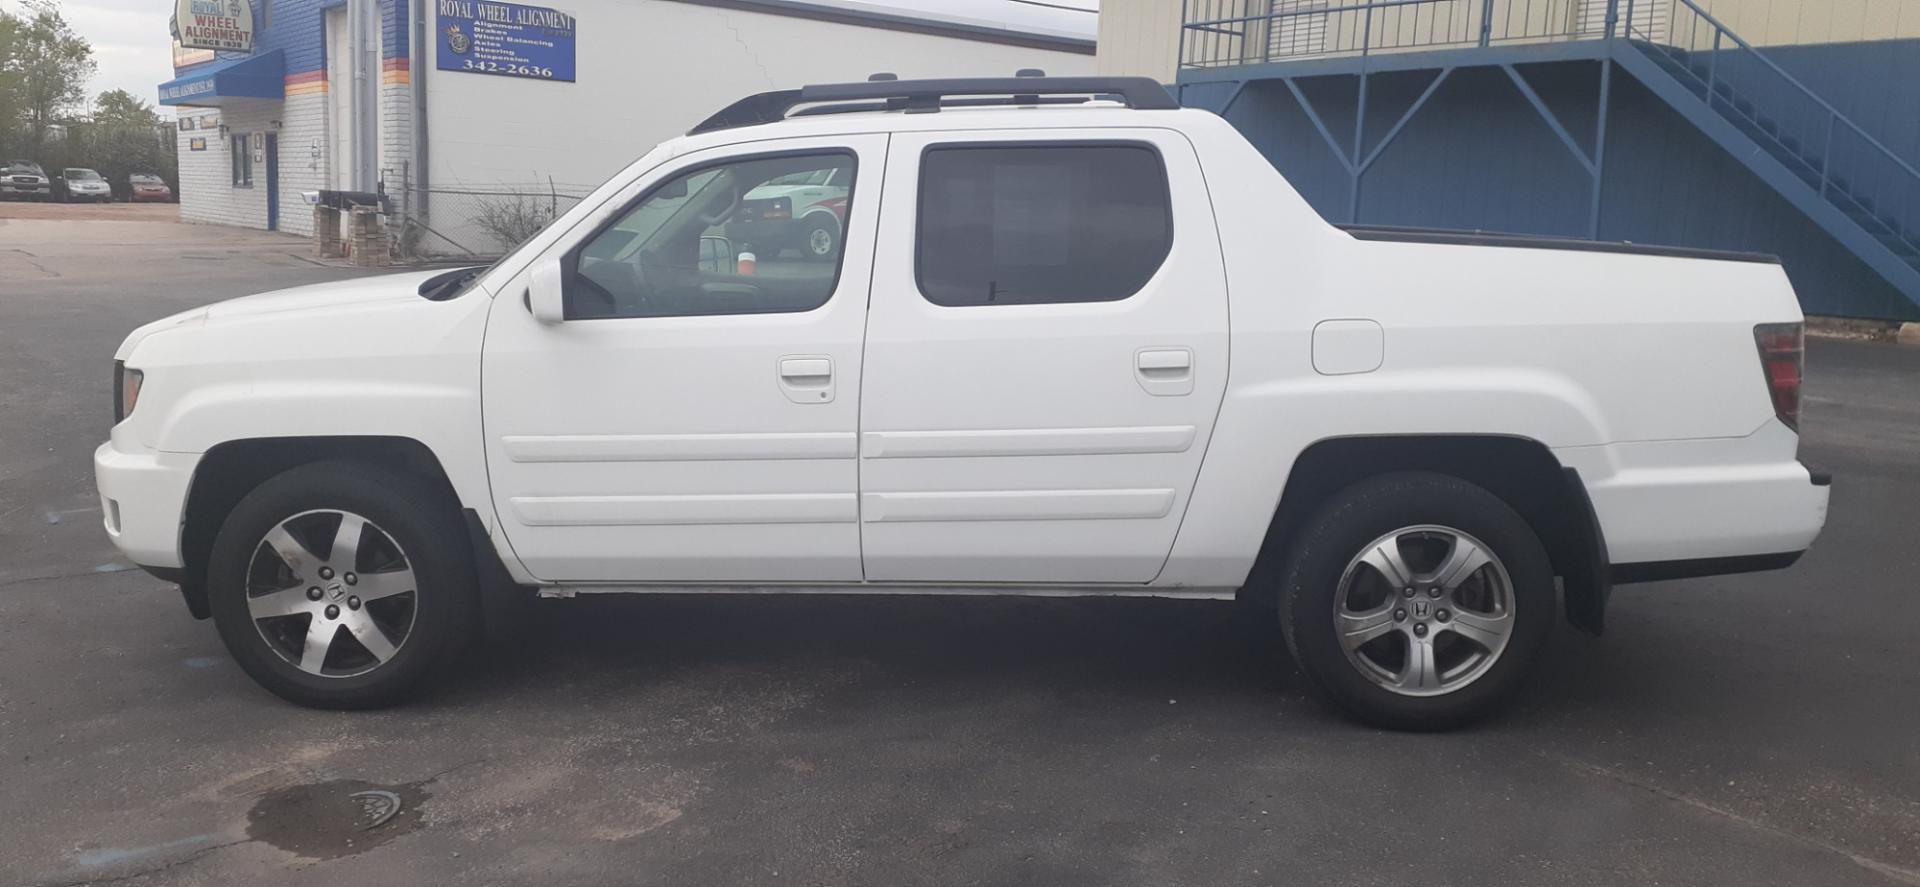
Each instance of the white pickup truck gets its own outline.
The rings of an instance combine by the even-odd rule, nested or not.
[[[872,81],[754,95],[645,155],[495,265],[308,286],[215,304],[139,327],[116,352],[117,422],[94,458],[107,531],[132,562],[180,585],[195,616],[211,616],[237,662],[272,692],[304,705],[349,708],[393,703],[452,662],[497,597],[698,590],[1149,596],[1246,600],[1276,617],[1311,686],[1342,710],[1371,723],[1424,730],[1466,723],[1508,698],[1554,633],[1561,597],[1572,624],[1597,634],[1612,584],[1787,567],[1812,543],[1825,521],[1829,478],[1797,461],[1802,316],[1782,268],[1766,257],[1590,242],[1339,227],[1326,223],[1230,125],[1137,78]],[[755,187],[809,173],[848,183],[836,256],[734,262],[725,232]]]

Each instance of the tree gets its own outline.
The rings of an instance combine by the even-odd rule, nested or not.
[[[150,128],[158,126],[161,122],[158,114],[142,100],[121,88],[100,93],[96,100],[92,114],[93,123],[105,126],[142,126]]]
[[[99,95],[95,102],[90,122],[70,126],[65,146],[68,164],[95,169],[111,182],[117,194],[125,195],[128,174],[155,174],[172,183],[177,182],[177,157],[174,146],[174,132],[149,105],[123,90],[110,90]]]
[[[19,74],[13,61],[20,27],[20,20],[0,9],[0,157],[9,154],[19,133]]]
[[[0,106],[9,106],[14,119],[0,118],[0,126],[25,127],[24,148],[35,154],[43,146],[48,128],[86,100],[85,84],[96,68],[90,45],[68,25],[54,0],[23,0],[24,16],[9,17],[12,22],[0,58],[0,68],[6,72],[4,85],[11,94],[10,99],[0,99]]]

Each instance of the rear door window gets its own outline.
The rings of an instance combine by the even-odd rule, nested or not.
[[[1165,166],[1152,146],[1129,143],[1070,143],[1066,144],[931,147],[922,157],[917,217],[916,272],[922,295],[942,307],[1122,301],[1140,290],[1166,260],[1172,245],[1172,213]]]

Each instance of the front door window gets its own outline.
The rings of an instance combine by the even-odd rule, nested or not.
[[[566,293],[568,319],[688,316],[812,311],[827,302],[837,285],[855,162],[851,153],[829,152],[732,160],[695,169],[659,185],[577,251]]]

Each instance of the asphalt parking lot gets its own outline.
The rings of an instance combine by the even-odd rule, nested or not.
[[[1618,589],[1604,640],[1560,630],[1543,670],[1513,714],[1468,732],[1422,736],[1365,730],[1326,714],[1308,699],[1273,630],[1245,624],[1232,607],[1204,602],[734,597],[622,598],[545,602],[503,643],[480,653],[464,677],[420,705],[368,714],[298,710],[256,688],[227,658],[210,624],[192,621],[171,588],[127,567],[100,531],[89,457],[110,422],[110,352],[139,323],[208,301],[357,273],[313,264],[294,238],[155,221],[24,220],[0,208],[0,884],[1140,884],[1790,884],[1920,884],[1920,349],[1820,341],[1811,346],[1805,458],[1837,474],[1827,536],[1792,571]],[[391,790],[404,806],[385,826],[356,832],[353,790]]]

